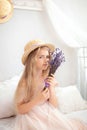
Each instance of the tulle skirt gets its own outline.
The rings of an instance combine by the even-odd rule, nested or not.
[[[32,109],[29,113],[21,115],[20,113],[20,115],[18,114],[13,122],[14,122],[14,126],[13,126],[12,130],[87,130],[87,124],[77,119],[71,119],[68,117],[67,117],[64,115],[59,111],[57,110],[59,109],[56,109],[51,105],[47,102],[46,103],[36,106]]]

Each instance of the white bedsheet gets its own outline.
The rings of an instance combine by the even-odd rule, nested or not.
[[[13,123],[12,123],[15,117],[8,117],[10,118],[0,119],[0,130],[13,130],[11,129],[12,127]]]
[[[87,110],[83,110],[79,111],[76,111],[69,114],[64,115],[70,118],[77,118],[87,123]],[[13,124],[14,123],[10,123],[13,122],[13,121],[15,117],[9,117],[11,118],[1,119],[0,120],[0,130],[13,130],[11,128]]]
[[[66,114],[67,117],[73,118],[77,118],[87,123],[87,108],[86,110],[82,110],[69,113],[71,114]]]

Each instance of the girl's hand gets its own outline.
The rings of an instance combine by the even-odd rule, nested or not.
[[[58,84],[58,83],[54,77],[53,73],[52,75],[47,78],[46,83],[50,85],[48,87],[50,95],[49,100],[50,103],[55,107],[59,106],[58,105],[58,103],[55,91],[55,86],[59,85]]]
[[[56,79],[55,79],[53,74],[50,74],[52,75],[48,77],[45,81],[48,85],[49,83],[49,87],[54,87],[58,85],[58,83]]]
[[[46,89],[38,93],[35,97],[36,102],[39,104],[39,103],[43,103],[48,100],[50,96],[49,91],[49,89],[47,87]]]

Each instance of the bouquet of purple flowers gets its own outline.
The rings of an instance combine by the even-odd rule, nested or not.
[[[51,53],[51,57],[50,66],[51,67],[50,70],[49,75],[54,74],[59,66],[61,65],[61,63],[65,61],[64,53],[62,52],[63,51],[58,48],[56,48],[54,52]]]
[[[50,74],[54,74],[58,68],[61,64],[61,63],[65,61],[65,57],[63,52],[61,52],[63,51],[58,48],[57,47],[54,51],[54,52],[51,53],[50,67],[49,77],[50,76],[52,75]],[[45,87],[48,87],[50,85],[47,83],[45,83]]]

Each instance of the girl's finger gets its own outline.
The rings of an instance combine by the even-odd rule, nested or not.
[[[52,77],[54,77],[54,74],[51,74]]]
[[[47,87],[44,91],[44,92],[48,92],[48,88]]]

